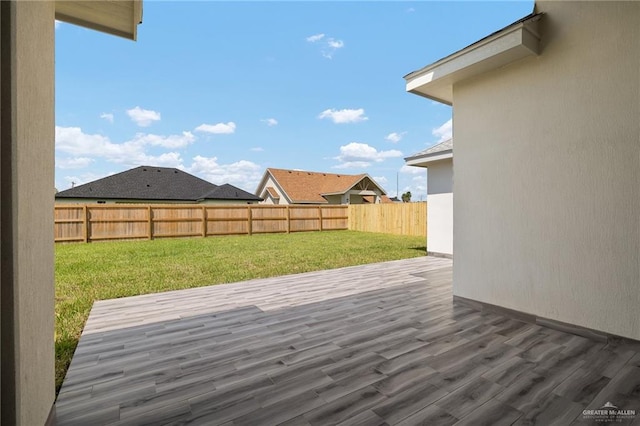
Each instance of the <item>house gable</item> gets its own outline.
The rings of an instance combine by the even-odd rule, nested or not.
[[[267,187],[281,196],[280,203],[284,201],[288,204],[344,204],[350,195],[367,196],[365,195],[376,196],[384,195],[385,191],[367,174],[352,175],[268,168],[256,192],[264,198],[268,195]]]

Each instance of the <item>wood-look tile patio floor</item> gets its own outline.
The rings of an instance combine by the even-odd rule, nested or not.
[[[583,416],[583,409],[597,409],[609,401],[621,408],[640,410],[640,349],[628,343],[608,344],[487,312],[481,312],[452,302],[452,262],[447,259],[427,257],[95,302],[56,404],[58,425],[277,425],[545,425],[589,424],[594,421]],[[640,424],[640,415],[617,424]]]

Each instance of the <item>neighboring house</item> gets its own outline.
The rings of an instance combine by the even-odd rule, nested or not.
[[[264,204],[358,204],[390,202],[384,190],[367,174],[351,175],[269,168],[268,167],[255,193],[262,198]]]
[[[216,185],[180,170],[173,168],[146,166],[142,166],[119,173],[60,192],[55,195],[56,202],[91,203],[192,203],[215,204],[251,204],[260,202],[261,198],[229,184]]]
[[[485,308],[491,305],[514,310],[542,324],[640,340],[640,212],[640,2],[574,2],[538,1],[533,14],[453,54],[405,77],[407,91],[453,106],[453,132],[456,148],[453,166],[455,196],[453,200],[454,298]]]
[[[0,61],[2,94],[1,101],[2,173],[0,177],[0,214],[2,218],[1,279],[2,296],[0,302],[2,338],[0,342],[2,379],[0,383],[1,421],[3,425],[48,425],[54,423],[55,376],[54,353],[54,246],[52,242],[52,212],[55,204],[51,192],[54,182],[54,159],[55,121],[54,117],[55,19],[135,40],[142,13],[142,0],[98,1],[65,1],[0,1]],[[123,67],[127,64],[118,63],[117,55],[112,55],[114,66]],[[79,32],[78,37],[83,38],[86,32]],[[118,43],[118,48],[131,48]]]
[[[404,159],[408,166],[427,167],[427,252],[431,255],[438,255],[451,258],[453,254],[453,139],[449,139]]]

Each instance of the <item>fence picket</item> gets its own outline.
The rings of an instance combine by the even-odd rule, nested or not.
[[[371,205],[322,205],[318,206],[302,205],[203,205],[173,204],[56,204],[54,210],[55,242],[89,242],[102,240],[171,238],[193,236],[206,237],[220,235],[304,232],[308,231],[353,230],[409,235],[426,235],[426,203],[396,203]]]

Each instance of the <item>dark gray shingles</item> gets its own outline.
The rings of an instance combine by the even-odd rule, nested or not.
[[[141,166],[56,193],[56,198],[118,199],[145,200],[188,201],[194,202],[205,199],[233,200],[242,201],[259,201],[261,198],[228,184],[219,186],[175,168]]]

